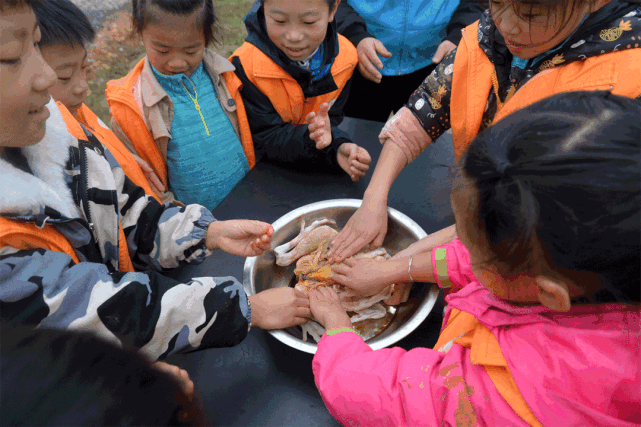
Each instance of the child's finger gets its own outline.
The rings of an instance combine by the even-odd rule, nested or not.
[[[295,312],[295,316],[298,317],[307,318],[311,317],[311,310],[308,308],[310,307],[297,307]]]
[[[305,293],[298,289],[294,289],[294,293],[297,298],[300,298],[305,300],[306,302],[308,299],[308,295],[305,294]]]
[[[316,113],[314,112],[310,112],[306,117],[306,119],[307,123],[311,123],[315,119],[316,115]]]
[[[319,109],[319,114],[322,115],[328,115],[329,108],[329,104],[325,102],[326,103],[322,103]]]
[[[369,166],[368,164],[364,164],[360,162],[357,161],[353,163],[352,162],[351,167],[354,169],[359,172],[363,172],[364,173],[368,171],[369,170]]]

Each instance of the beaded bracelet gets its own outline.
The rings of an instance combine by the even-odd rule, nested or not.
[[[249,318],[248,333],[251,329],[252,325],[252,313],[250,300],[248,296],[246,297],[249,311]]]

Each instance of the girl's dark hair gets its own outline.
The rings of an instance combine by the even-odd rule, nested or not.
[[[181,16],[188,15],[200,8],[204,8],[202,15],[202,27],[206,45],[212,44],[216,42],[217,26],[216,27],[217,19],[214,8],[213,0],[132,0],[132,9],[133,27],[136,33],[140,34],[148,23],[151,16],[148,11],[149,4],[153,4],[165,12]]]
[[[593,296],[598,301],[616,301],[641,302],[641,119],[641,102],[604,92],[573,92],[558,95],[542,100],[507,117],[480,134],[471,145],[461,163],[464,173],[474,181],[478,189],[477,230],[483,231],[495,260],[512,273],[521,272],[532,267],[527,263],[536,244],[542,248],[548,263],[554,268],[591,274],[599,278],[603,289]]]
[[[75,426],[96,426],[100,425],[131,426],[204,425],[203,413],[197,405],[191,403],[174,378],[153,368],[139,355],[116,347],[86,333],[33,329],[24,326],[2,322],[0,326],[0,415],[0,424],[26,426],[46,425]]]
[[[41,32],[42,37],[39,43],[40,47],[63,44],[72,47],[78,45],[84,47],[95,39],[95,32],[87,16],[74,4],[69,0],[49,0],[33,5],[33,9],[37,19]]]
[[[337,0],[325,0],[329,7],[330,11],[332,11],[336,6]],[[260,2],[264,4],[265,0],[259,0]],[[347,0],[342,0],[345,1]]]

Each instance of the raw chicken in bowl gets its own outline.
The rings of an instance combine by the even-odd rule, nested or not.
[[[331,276],[331,270],[322,260],[332,236],[344,226],[361,204],[361,200],[349,199],[335,199],[307,205],[290,212],[273,223],[274,231],[272,247],[276,251],[268,251],[257,257],[246,258],[243,281],[246,292],[251,295],[266,289],[283,286],[296,286],[309,288]],[[389,296],[383,293],[374,297],[375,301],[357,295],[347,288],[338,288],[343,294],[342,303],[350,313],[355,326],[374,350],[392,345],[410,333],[428,316],[438,296],[438,286],[420,283],[412,293],[413,297],[408,302],[395,307],[390,307],[380,303]],[[386,253],[379,250],[373,253],[366,250],[355,256],[387,257],[395,254],[426,235],[422,229],[408,217],[394,209],[388,207],[388,231],[383,244]],[[317,346],[313,339],[304,340],[302,327],[294,327],[283,330],[268,331],[277,339],[294,348],[313,354]],[[315,228],[318,239],[311,242],[311,247],[299,246],[306,234],[300,232],[316,222]],[[313,329],[318,338],[324,330]],[[368,321],[378,316],[382,321]],[[313,335],[310,327],[305,331]],[[391,286],[384,291],[391,292]]]

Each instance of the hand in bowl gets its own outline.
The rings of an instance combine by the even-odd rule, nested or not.
[[[296,289],[288,287],[280,287],[278,288],[268,289],[249,297],[252,310],[252,325],[262,329],[281,329],[306,323],[311,315],[310,312],[308,296]]]
[[[352,327],[350,319],[345,310],[342,306],[338,295],[333,288],[325,286],[320,286],[315,289],[310,291],[309,296],[310,309],[314,319],[326,329],[331,329],[339,327]]]

